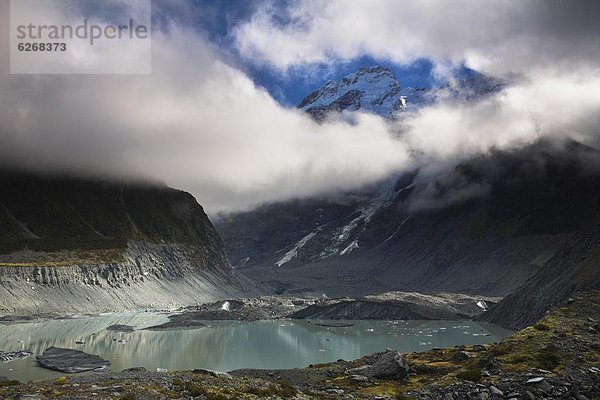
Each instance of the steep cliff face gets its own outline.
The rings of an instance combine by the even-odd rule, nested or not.
[[[258,236],[235,228],[252,218],[248,213],[230,216],[217,224],[222,230],[233,264],[250,277],[272,284],[279,291],[323,290],[329,294],[354,296],[393,290],[432,292],[455,292],[497,296],[507,296],[533,276],[592,221],[599,219],[600,191],[600,173],[590,167],[600,156],[597,151],[577,144],[556,147],[547,143],[538,143],[519,152],[496,152],[472,159],[433,180],[425,180],[414,174],[392,179],[345,214],[326,214],[323,205],[307,202],[291,211],[282,206],[270,208],[270,214],[261,209],[260,232],[284,232],[289,244],[270,246]],[[290,214],[303,216],[303,226],[288,223]],[[247,246],[240,246],[249,236],[254,238]],[[252,243],[262,243],[258,250]]]
[[[183,243],[194,246],[208,258],[216,260],[223,257],[221,240],[202,208],[190,194],[159,184],[136,184],[116,183],[64,177],[45,176],[6,171],[0,173],[0,223],[3,229],[0,233],[0,254],[27,249],[48,252],[71,250],[126,248],[128,240],[137,239],[160,243]]]
[[[190,194],[155,184],[139,185],[96,181],[63,177],[47,177],[5,171],[0,174],[0,307],[3,314],[27,314],[92,312],[151,307],[171,307],[215,300],[254,290],[248,280],[233,273],[226,258],[221,239],[201,207]]]
[[[40,261],[38,266],[0,266],[0,315],[55,315],[102,312],[150,308],[171,308],[212,301],[228,297],[235,297],[247,292],[250,284],[242,277],[222,268],[200,268],[191,248],[175,244],[160,244],[131,241],[119,262],[89,264],[84,261],[63,266],[47,265]]]

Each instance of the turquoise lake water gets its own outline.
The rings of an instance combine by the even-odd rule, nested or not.
[[[294,368],[341,359],[350,360],[391,347],[403,352],[422,351],[435,347],[448,347],[463,344],[484,344],[498,341],[511,332],[488,324],[469,321],[336,321],[332,324],[352,324],[352,327],[325,327],[317,325],[325,321],[284,320],[249,322],[225,321],[206,322],[208,326],[194,329],[159,331],[138,330],[128,333],[115,332],[106,330],[109,325],[116,324],[134,325],[139,329],[167,321],[166,315],[140,312],[103,315],[101,316],[0,325],[0,351],[32,350],[35,355],[26,359],[0,364],[0,376],[23,381],[56,378],[65,374],[40,368],[36,365],[35,356],[51,346],[73,348],[99,355],[113,363],[109,368],[116,371],[135,366],[143,366],[150,370],[161,368],[172,370],[203,368],[224,371],[242,368]],[[75,344],[78,340],[85,344]]]

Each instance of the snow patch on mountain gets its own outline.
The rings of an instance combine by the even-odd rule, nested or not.
[[[399,176],[393,176],[382,183],[377,193],[364,204],[357,209],[358,216],[349,221],[347,224],[335,230],[330,238],[330,244],[323,250],[319,256],[320,259],[335,255],[344,255],[348,254],[353,250],[359,248],[358,243],[358,236],[364,231],[374,215],[381,209],[388,206],[392,202],[399,192],[395,191],[395,185]],[[347,244],[349,240],[352,240],[351,244]],[[407,188],[405,186],[401,191]]]
[[[408,216],[400,223],[396,229],[390,236],[385,239],[383,243],[387,242],[393,238],[400,230],[410,218],[410,216]],[[403,188],[402,190],[404,190]]]
[[[359,248],[358,241],[356,240],[354,240],[344,249],[340,252],[340,256],[341,254],[342,256],[348,254],[353,250]]]
[[[298,250],[305,246],[308,241],[312,239],[321,229],[317,229],[317,230],[312,232],[305,236],[296,243],[291,250],[286,253],[282,258],[275,263],[279,267],[297,257],[298,253]]]

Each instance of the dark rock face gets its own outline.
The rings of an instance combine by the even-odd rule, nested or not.
[[[76,373],[101,369],[103,369],[110,365],[110,362],[96,355],[92,355],[78,350],[54,347],[47,348],[42,355],[37,357],[37,363],[42,367],[67,373]]]
[[[195,246],[209,257],[216,259],[223,256],[221,240],[201,207],[189,193],[173,189],[161,184],[130,184],[64,177],[48,177],[0,169],[0,227],[0,254],[27,249],[37,251],[89,250],[126,248],[128,240],[144,238],[148,241],[187,244]]]

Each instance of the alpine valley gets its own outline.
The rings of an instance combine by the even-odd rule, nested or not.
[[[162,183],[100,179],[68,174],[45,174],[4,167],[0,173],[0,347],[0,397],[10,399],[277,399],[417,399],[422,400],[557,399],[582,400],[600,398],[600,273],[600,150],[573,140],[540,139],[511,150],[494,149],[463,159],[434,174],[424,164],[355,190],[265,204],[248,211],[214,215],[212,222],[193,196]],[[442,103],[471,105],[503,91],[511,84],[465,69],[445,83],[430,88],[402,86],[390,68],[364,67],[340,79],[329,81],[303,99],[296,110],[320,125],[352,117],[354,112],[374,114],[398,125],[430,106]]]

